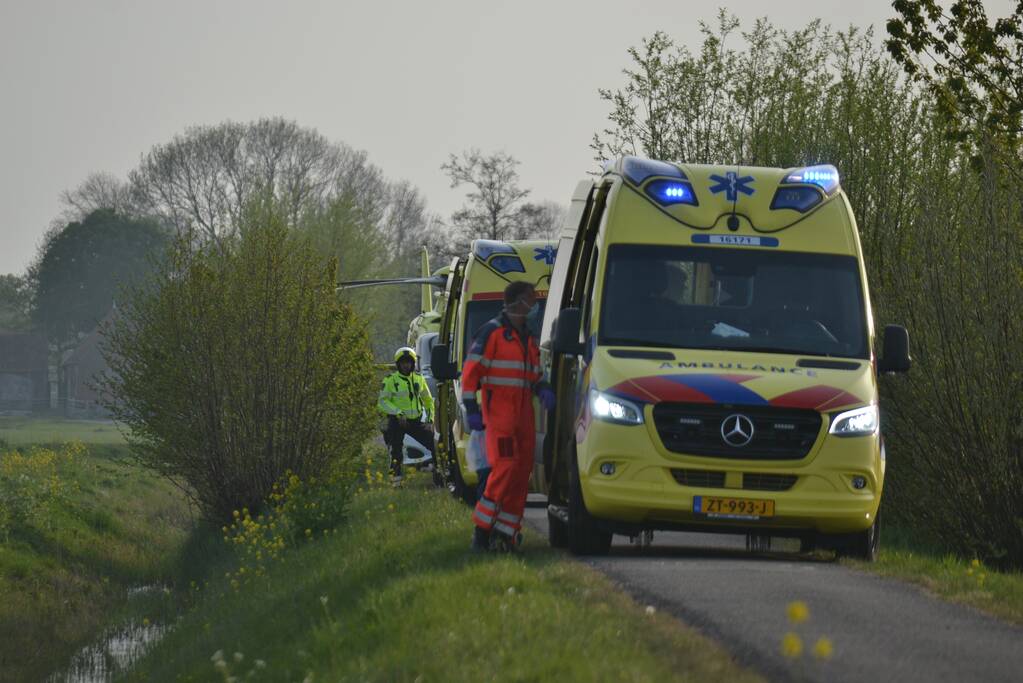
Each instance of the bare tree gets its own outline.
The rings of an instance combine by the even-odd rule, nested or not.
[[[246,124],[232,122],[190,128],[167,143],[153,148],[129,176],[134,200],[145,212],[163,217],[179,229],[191,228],[212,239],[235,232],[245,206],[256,192],[267,193],[277,201],[290,225],[296,225],[304,211],[326,205],[338,197],[347,195],[360,205],[360,210],[377,220],[384,214],[387,199],[386,184],[379,170],[367,161],[366,154],[339,143],[332,143],[319,133],[279,117]]]
[[[503,151],[486,156],[478,149],[472,149],[459,156],[452,154],[441,169],[450,177],[452,189],[466,184],[472,188],[466,195],[466,204],[452,215],[452,224],[461,239],[466,242],[477,237],[498,240],[506,240],[514,237],[520,218],[522,203],[530,190],[520,188],[517,168],[519,161]]]
[[[80,221],[93,212],[100,209],[112,209],[122,216],[139,217],[139,208],[133,198],[130,185],[112,174],[104,172],[96,172],[91,174],[73,190],[66,190],[60,194],[61,214],[53,220],[53,224],[62,227],[68,223]]]
[[[520,209],[515,234],[515,239],[532,239],[557,240],[560,231],[568,210],[563,205],[550,201],[545,201],[540,203],[525,203]]]

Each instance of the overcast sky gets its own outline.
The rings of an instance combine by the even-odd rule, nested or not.
[[[517,0],[509,3],[480,0],[337,0],[265,2],[261,0],[93,0],[0,0],[0,273],[23,271],[59,206],[59,194],[98,170],[124,177],[146,151],[192,125],[282,116],[367,152],[389,179],[407,179],[423,191],[433,212],[447,216],[462,203],[462,191],[451,189],[439,167],[448,154],[476,146],[487,152],[502,149],[519,159],[522,184],[532,190],[531,199],[567,202],[576,181],[593,168],[590,137],[604,125],[607,110],[596,90],[622,85],[621,70],[628,65],[627,49],[659,29],[692,47],[699,45],[698,20],[714,21],[715,6],[724,6],[747,22],[767,14],[778,27],[799,28],[817,16],[837,27],[875,25],[879,36],[890,13],[890,0],[798,0],[697,2],[650,0]],[[1005,15],[1010,0],[996,0],[987,5]]]

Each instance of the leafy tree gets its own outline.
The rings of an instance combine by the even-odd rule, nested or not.
[[[198,244],[235,237],[247,204],[255,197],[272,196],[287,226],[305,233],[321,253],[338,258],[340,280],[419,274],[419,251],[424,243],[446,245],[435,233],[439,222],[428,212],[421,193],[408,183],[388,181],[365,153],[328,140],[316,131],[277,117],[248,123],[231,122],[190,128],[167,143],[154,147],[129,176],[130,198],[139,211],[154,215],[180,231],[190,233]],[[369,322],[375,352],[387,359],[394,344],[404,340],[408,320],[418,312],[418,297],[412,288],[393,288],[348,297],[358,314]],[[110,184],[95,182],[71,194],[78,204]]]
[[[151,258],[160,254],[169,240],[167,232],[153,221],[125,217],[110,208],[92,211],[82,222],[73,222],[51,234],[42,247],[36,262],[30,270],[35,287],[32,320],[60,348],[75,342],[79,333],[89,333],[110,310],[121,286],[137,281],[148,273],[152,266]]]
[[[105,354],[112,370],[104,384],[111,412],[131,429],[131,445],[141,461],[181,485],[210,520],[229,520],[234,510],[260,511],[276,483],[290,470],[304,481],[325,476],[337,481],[343,496],[345,476],[374,427],[374,372],[364,324],[336,297],[337,262],[313,247],[308,236],[289,227],[289,207],[269,198],[256,198],[240,214],[236,234],[197,249],[186,234],[175,243],[166,262],[144,286],[135,287],[108,328]]]
[[[459,156],[451,154],[448,161],[440,167],[450,177],[452,189],[468,184],[470,190],[466,196],[466,204],[452,215],[452,222],[458,237],[466,248],[471,240],[478,237],[494,240],[512,239],[518,227],[523,200],[529,194],[529,190],[520,188],[517,168],[520,162],[505,152],[484,155],[479,149],[470,149]]]
[[[0,275],[0,331],[27,332],[31,327],[30,312],[31,308],[32,294],[31,282],[26,278],[12,274]]]
[[[920,79],[932,90],[939,110],[950,124],[952,136],[961,141],[969,140],[971,130],[981,129],[1003,140],[1018,144],[1023,133],[1023,2],[1017,2],[1013,15],[990,22],[982,0],[954,0],[947,9],[935,0],[897,0],[892,4],[898,15],[888,22],[888,51],[907,73]]]

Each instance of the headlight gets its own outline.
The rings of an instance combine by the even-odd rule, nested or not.
[[[643,416],[642,409],[632,402],[594,390],[590,390],[590,405],[593,416],[600,420],[613,423],[634,425],[643,423]]]
[[[849,436],[860,436],[873,434],[877,431],[879,420],[877,406],[871,405],[840,413],[833,417],[829,433],[842,437]]]

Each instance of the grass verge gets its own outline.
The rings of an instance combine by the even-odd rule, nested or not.
[[[102,443],[68,454],[61,446],[0,448],[0,474],[6,476],[3,501],[6,523],[0,538],[0,681],[40,680],[61,667],[79,647],[93,639],[121,617],[128,603],[129,589],[168,582],[181,571],[177,563],[191,525],[186,504],[177,490],[131,461],[122,443]],[[53,433],[53,420],[41,426],[27,422],[7,442],[22,444],[34,434]],[[74,438],[76,425],[60,425],[57,432]],[[95,424],[88,424],[84,437],[94,436]],[[33,491],[38,498],[25,503],[26,491]],[[163,603],[149,596],[147,605]],[[3,435],[6,440],[14,430],[6,429]],[[104,441],[113,441],[109,434],[103,434]]]
[[[130,673],[129,680],[202,680],[252,677],[257,680],[405,680],[414,681],[509,680],[596,680],[619,681],[706,680],[752,681],[761,679],[739,667],[723,649],[664,614],[648,614],[604,578],[548,548],[543,538],[528,537],[523,556],[475,556],[468,551],[470,512],[441,492],[427,488],[423,477],[400,490],[376,486],[355,495],[345,529],[304,544],[277,559],[262,577],[248,574],[232,588],[237,572],[209,584],[193,608]]]
[[[43,444],[59,444],[71,441],[75,441],[89,445],[125,445],[125,438],[114,423],[108,420],[70,420],[51,418],[0,416],[0,444],[14,447]]]
[[[895,577],[915,584],[944,599],[971,606],[992,615],[1017,624],[1023,624],[1023,573],[998,571],[985,566],[977,560],[966,560],[921,544],[910,531],[896,527],[886,527],[883,531],[880,555],[877,563],[849,562],[853,566],[885,576]]]

